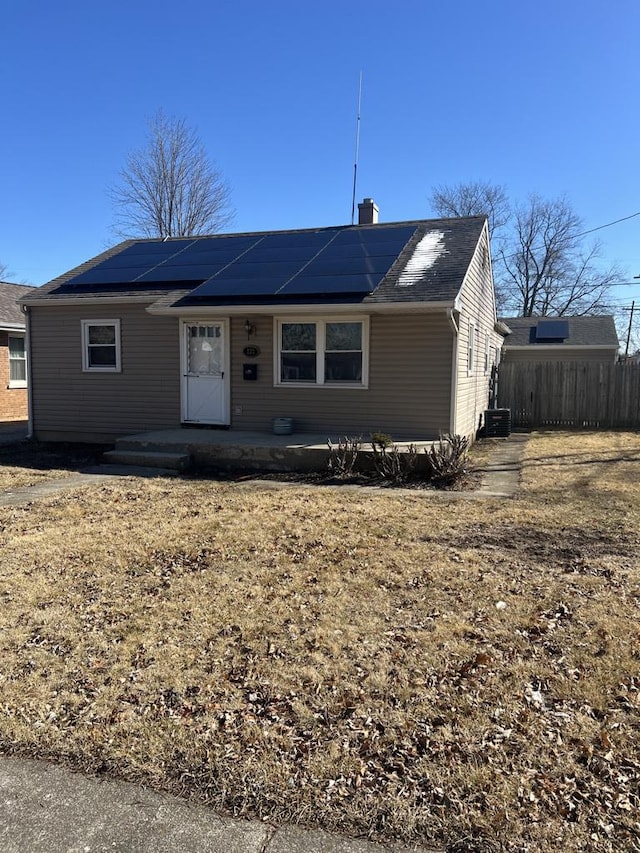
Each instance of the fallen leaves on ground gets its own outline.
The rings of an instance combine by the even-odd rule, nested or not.
[[[514,501],[470,501],[289,488],[279,491],[208,481],[125,481],[0,511],[1,649],[0,744],[5,751],[49,757],[95,772],[111,773],[186,795],[238,815],[257,815],[272,822],[293,821],[376,838],[442,846],[451,853],[475,851],[640,851],[640,629],[639,440],[636,435],[602,436],[600,446],[617,459],[604,464],[592,445],[582,454],[572,448],[573,436],[555,434],[530,439],[521,495]]]

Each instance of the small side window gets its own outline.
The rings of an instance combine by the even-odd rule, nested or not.
[[[98,372],[121,372],[120,336],[120,320],[82,320],[83,371]]]
[[[26,358],[25,337],[21,335],[9,335],[8,339],[9,361],[9,388],[25,388],[27,385],[27,371]]]
[[[472,374],[474,372],[475,360],[475,349],[476,327],[474,323],[470,321],[468,329],[467,359],[467,370],[468,374]]]

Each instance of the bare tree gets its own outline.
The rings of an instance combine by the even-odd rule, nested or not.
[[[0,262],[0,281],[4,281],[6,276],[8,275],[8,271],[7,265]]]
[[[499,313],[523,316],[576,315],[611,312],[610,295],[612,286],[625,275],[616,265],[603,270],[598,264],[601,246],[597,243],[585,247],[582,237],[583,222],[565,198],[546,200],[535,194],[529,196],[526,203],[514,206],[510,204],[504,187],[486,182],[473,182],[434,188],[430,203],[437,214],[448,216],[488,215]]]
[[[504,187],[500,185],[494,185],[484,181],[462,183],[452,186],[441,185],[433,188],[430,199],[432,207],[439,216],[448,217],[461,217],[481,215],[487,215],[490,238],[495,238],[497,233],[507,224],[511,216],[510,203]]]
[[[120,175],[120,183],[110,191],[116,211],[115,233],[123,237],[170,237],[189,236],[217,232],[229,224],[233,218],[229,188],[218,171],[212,165],[196,132],[182,119],[167,117],[161,109],[150,121],[146,146],[129,154]]]
[[[582,238],[583,222],[565,198],[546,200],[532,193],[526,203],[515,208],[510,235],[500,250],[497,268],[498,287],[505,310],[522,316],[579,315],[610,312],[611,308],[609,299],[611,287],[623,274],[615,265],[603,270],[597,264],[601,246],[597,243],[584,247]]]

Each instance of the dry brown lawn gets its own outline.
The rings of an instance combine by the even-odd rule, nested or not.
[[[51,758],[91,772],[106,772],[192,797],[237,815],[255,815],[272,822],[293,821],[351,833],[465,851],[640,851],[640,435],[629,433],[534,434],[528,442],[520,495],[512,500],[478,500],[430,495],[289,486],[283,489],[205,480],[126,480],[0,510],[0,626],[1,660],[0,747],[3,751]]]

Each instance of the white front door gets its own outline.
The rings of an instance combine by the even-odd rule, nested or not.
[[[183,422],[229,425],[228,407],[228,385],[226,321],[183,321],[182,326],[183,368]]]

